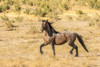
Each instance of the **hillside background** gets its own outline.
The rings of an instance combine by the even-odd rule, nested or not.
[[[0,0],[0,67],[100,67],[100,23],[100,0]],[[86,52],[77,40],[76,40],[75,44],[78,46],[79,50],[79,57],[74,57],[75,53],[75,50],[73,55],[70,55],[69,51],[72,49],[67,43],[61,46],[57,46],[55,47],[56,51],[56,56],[53,56],[52,50],[50,45],[43,47],[44,55],[41,55],[39,51],[39,48],[40,46],[43,42],[41,30],[41,20],[44,19],[48,19],[52,24],[53,22],[52,26],[58,31],[72,31],[78,33],[83,39],[89,51],[89,53]]]

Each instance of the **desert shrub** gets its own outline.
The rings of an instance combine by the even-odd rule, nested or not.
[[[94,8],[95,2],[95,0],[89,0],[88,3],[88,5],[92,8]]]
[[[26,0],[22,0],[22,3],[25,4],[26,4]]]
[[[33,6],[33,2],[31,1],[29,1],[29,5],[32,6]]]
[[[64,0],[64,2],[61,0],[53,0],[55,1],[47,0],[34,0],[33,2],[34,6],[38,7],[34,10],[34,14],[37,15],[44,17],[50,14],[51,13],[52,13],[58,10],[58,9],[62,11],[63,10],[68,10],[69,8],[66,1]],[[57,12],[57,14],[58,14],[58,13]]]
[[[19,16],[14,19],[18,22],[22,22],[23,21],[23,17]]]
[[[77,16],[76,20],[86,21],[91,20],[91,16],[90,18],[87,14],[80,10],[76,11]]]
[[[21,9],[21,7],[18,3],[17,5],[16,3],[15,8],[16,11],[20,11]]]
[[[88,22],[89,27],[91,27],[95,26],[95,22],[93,21],[89,21],[91,22]]]
[[[27,33],[29,34],[33,34],[37,33],[37,28],[35,26],[31,26],[28,31]]]
[[[10,7],[7,3],[3,3],[5,4],[0,5],[0,12],[2,12],[10,9]]]
[[[13,5],[14,4],[14,0],[6,0],[5,2],[9,5]]]
[[[24,13],[29,14],[30,14],[30,10],[31,12],[30,8],[26,8],[24,12]]]
[[[76,14],[80,15],[85,13],[82,12],[84,11],[79,10],[75,12],[77,13]]]
[[[98,14],[96,14],[91,20],[90,22],[89,20],[89,26],[92,27],[90,26],[94,27],[92,26],[99,27],[100,29],[100,15]]]
[[[34,10],[34,14],[37,15],[42,16],[40,17],[45,17],[45,16],[47,13],[41,8],[37,8]]]
[[[96,2],[94,6],[95,9],[100,9],[100,1],[98,2]]]
[[[2,18],[1,19],[4,21],[9,21],[9,18],[5,15],[0,17]]]
[[[5,22],[5,27],[7,31],[9,31],[13,30],[14,25],[9,21],[5,21],[4,24]]]
[[[88,4],[91,8],[100,9],[100,1],[98,0],[89,0],[88,3]]]
[[[48,15],[48,17],[52,20],[50,21],[58,20],[59,19],[58,14],[58,12],[50,12]]]
[[[68,15],[67,15],[66,19],[70,21],[74,20],[73,19],[72,16]]]
[[[67,4],[66,3],[62,3],[61,6],[63,9],[68,10],[69,8]]]
[[[1,17],[1,18],[4,22],[3,21],[5,29],[8,31],[14,30],[13,29],[14,25],[12,23],[6,15],[2,16]]]
[[[1,5],[0,8],[0,12],[3,12],[3,9]]]
[[[22,0],[23,5],[24,4],[29,4],[27,5],[33,6],[33,1],[35,0]]]

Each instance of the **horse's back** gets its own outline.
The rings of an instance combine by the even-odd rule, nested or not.
[[[71,38],[74,39],[76,39],[75,34],[74,32],[67,31],[61,32],[57,34],[56,33],[55,44],[60,45],[65,43],[69,40],[71,40]]]

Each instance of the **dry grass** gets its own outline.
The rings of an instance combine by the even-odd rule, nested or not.
[[[85,21],[80,22],[80,21],[75,22],[71,21],[68,22],[65,18],[65,21],[62,16],[62,20],[58,21],[56,21],[53,25],[56,30],[61,31],[69,30],[70,31],[76,32],[82,35],[83,38],[85,42],[88,49],[89,49],[89,53],[86,53],[85,51],[79,43],[78,41],[75,42],[79,48],[79,57],[74,57],[75,53],[75,50],[73,55],[70,55],[69,52],[71,49],[72,48],[68,46],[67,43],[64,45],[60,46],[56,46],[56,56],[53,56],[52,50],[50,45],[47,46],[43,48],[44,54],[45,55],[40,55],[39,50],[40,45],[43,43],[42,37],[42,33],[40,33],[41,26],[41,22],[36,18],[33,19],[32,22],[28,21],[27,22],[23,21],[19,23],[15,23],[13,24],[19,27],[16,27],[16,30],[10,31],[5,31],[2,25],[2,23],[0,23],[0,31],[1,31],[0,35],[3,35],[1,36],[0,37],[0,67],[65,67],[99,67],[100,65],[99,61],[100,59],[100,48],[99,50],[100,35],[99,28],[89,27],[87,22]],[[25,17],[22,18],[27,19],[29,16]],[[29,33],[27,35],[27,32],[31,32]],[[31,17],[30,19],[32,19]]]
[[[85,52],[85,51],[78,41],[76,40],[75,44],[79,47],[79,57],[74,57],[75,53],[75,50],[73,54],[74,55],[70,55],[69,51],[72,49],[67,43],[61,46],[57,46],[55,47],[56,51],[56,56],[53,56],[51,45],[50,45],[43,47],[44,54],[42,55],[40,54],[39,49],[40,46],[43,42],[41,30],[41,23],[40,21],[41,17],[36,17],[36,16],[28,14],[27,15],[22,12],[25,10],[20,11],[19,13],[15,12],[8,12],[0,13],[0,17],[3,16],[0,19],[0,67],[99,67],[100,65],[100,47],[99,49],[100,43],[100,28],[99,26],[100,22],[99,17],[100,19],[100,10],[98,10],[90,9],[86,7],[74,6],[73,7],[73,8],[64,12],[63,14],[59,15],[58,14],[53,16],[53,14],[49,20],[56,21],[51,25],[58,31],[72,31],[77,33],[81,35],[89,51],[89,53]],[[16,30],[7,31],[4,29],[8,27]],[[25,5],[21,5],[22,9],[27,6],[25,6]],[[79,11],[80,9],[83,13],[82,12],[81,17],[79,16],[81,12]],[[52,17],[56,17],[54,18],[58,20],[53,20]],[[29,3],[33,9],[31,2]],[[76,11],[80,12],[77,15]],[[47,18],[43,18],[42,16],[42,19],[46,19]],[[76,4],[78,3],[74,3],[72,5]],[[4,22],[8,22],[6,23],[4,25]],[[23,3],[25,3],[24,0],[23,1]],[[15,26],[17,27],[13,27],[13,25]],[[57,19],[61,18],[60,19],[60,20]],[[27,5],[27,3],[25,4]],[[4,16],[5,15],[7,16]]]

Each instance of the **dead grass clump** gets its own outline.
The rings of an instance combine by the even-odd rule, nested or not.
[[[9,18],[5,15],[0,17],[2,18],[1,19],[4,21],[9,21]]]
[[[89,27],[91,27],[95,26],[95,23],[92,21],[89,22]]]
[[[89,25],[90,27],[97,26],[95,27],[100,27],[100,15],[96,14],[96,16],[92,18],[90,22],[89,21]]]
[[[100,9],[100,0],[89,0],[88,3],[88,5],[92,8],[96,9]]]
[[[73,19],[73,17],[69,15],[68,14],[66,18],[68,19],[66,20],[72,21]]]
[[[15,21],[20,22],[24,21],[23,20],[23,17],[21,16],[19,16],[15,18]]]
[[[3,12],[10,9],[10,6],[6,3],[2,3],[4,4],[0,5],[0,12]]]
[[[84,14],[84,12],[80,10],[79,10],[75,12],[77,13],[76,14],[80,15]]]
[[[24,13],[29,14],[30,14],[30,10],[31,12],[30,8],[26,8],[24,12]]]
[[[28,32],[26,33],[30,34],[34,34],[37,33],[37,28],[35,26],[31,26]]]
[[[8,31],[15,30],[13,29],[14,25],[9,21],[5,21],[4,23],[5,25],[5,29]]]
[[[86,21],[91,20],[91,16],[90,18],[87,14],[80,10],[76,11],[76,13],[78,17],[76,18],[77,20]]]
[[[16,4],[15,7],[15,11],[21,11],[21,6],[18,4]]]
[[[1,17],[1,18],[4,22],[4,26],[7,31],[9,31],[13,30],[14,25],[12,23],[6,15],[2,16]]]
[[[46,11],[45,11],[41,8],[36,8],[33,13],[33,14],[38,16],[45,17],[47,13]]]

